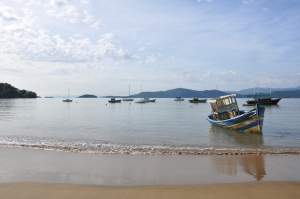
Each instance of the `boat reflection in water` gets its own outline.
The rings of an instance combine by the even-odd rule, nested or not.
[[[219,173],[228,175],[232,176],[236,176],[240,172],[251,175],[258,181],[262,180],[266,174],[265,165],[264,155],[256,155],[250,154],[252,155],[231,155],[211,156],[212,162],[215,168]],[[230,146],[233,148],[254,148],[263,146],[263,136],[260,134],[254,134],[248,133],[250,134],[242,133],[244,134],[213,126],[210,129],[210,141],[212,145],[218,146]]]

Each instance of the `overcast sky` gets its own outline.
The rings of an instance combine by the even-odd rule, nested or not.
[[[0,0],[0,82],[9,82],[17,87],[35,91],[41,95],[65,95],[69,87],[73,95],[88,93],[100,95],[126,95],[130,84],[133,92],[152,90],[161,90],[179,87],[198,89],[210,89],[235,90],[257,86],[264,87],[294,87],[300,85],[300,0],[294,0]]]

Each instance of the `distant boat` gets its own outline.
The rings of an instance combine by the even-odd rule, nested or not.
[[[128,86],[128,97],[123,98],[122,101],[129,102],[134,101],[134,99],[129,97],[131,94],[130,90],[131,92],[131,88],[132,87]]]
[[[121,100],[126,102],[127,100],[127,102],[134,101],[134,99],[130,98],[124,98]]]
[[[68,99],[64,99],[61,101],[66,102],[72,102],[74,100]]]
[[[61,100],[64,102],[72,102],[74,100],[70,99],[70,89],[68,89],[68,98],[66,99]]]
[[[208,116],[208,120],[211,124],[222,127],[235,130],[241,132],[245,132],[260,133],[262,132],[265,108],[256,103],[256,108],[252,109],[253,110],[247,111],[239,110],[235,95],[229,95],[223,96],[209,101],[213,113]]]
[[[112,98],[107,102],[112,103],[121,103],[121,100],[117,100],[116,98]]]
[[[263,94],[256,94],[255,89],[254,91],[254,95],[255,95],[253,99],[249,100],[246,101],[246,104],[243,105],[249,106],[253,106],[257,104],[262,105],[277,105],[281,99],[282,98],[272,98],[272,90],[270,87],[269,95],[266,96],[265,94],[261,95]]]
[[[200,99],[196,97],[192,98],[194,99],[189,100],[190,103],[206,103],[207,99]]]
[[[156,99],[144,98],[142,99],[141,99],[135,102],[138,103],[151,103],[152,101],[152,103],[156,102]]]
[[[180,97],[177,97],[173,100],[176,101],[184,101],[184,98],[183,98],[179,96]]]
[[[251,100],[247,100],[245,105],[252,106],[257,105],[255,104],[264,105],[277,105],[281,99],[282,98],[255,98]]]

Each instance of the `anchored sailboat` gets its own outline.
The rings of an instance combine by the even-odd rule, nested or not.
[[[72,102],[74,100],[70,99],[70,89],[68,89],[68,98],[61,100],[64,102]]]
[[[122,101],[130,101],[128,102],[133,101],[134,101],[134,99],[129,97],[131,95],[130,90],[131,92],[131,88],[129,84],[128,91],[128,96],[122,99]]]

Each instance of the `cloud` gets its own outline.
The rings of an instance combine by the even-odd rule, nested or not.
[[[0,8],[0,53],[8,55],[16,55],[21,59],[29,61],[44,62],[63,62],[68,63],[72,62],[93,63],[97,63],[107,59],[111,59],[115,61],[133,59],[133,58],[128,51],[116,44],[114,40],[114,35],[110,33],[99,34],[98,38],[91,39],[86,36],[70,35],[66,36],[61,34],[54,34],[47,30],[43,29],[36,25],[35,21],[31,21],[34,19],[32,12],[18,12],[12,7],[1,5]],[[63,8],[63,12],[62,16],[72,19],[76,22],[77,18],[80,18],[75,8],[70,4],[71,0],[54,0],[50,1],[52,8]],[[85,23],[91,24],[91,26],[98,26],[97,22],[86,10],[82,13],[84,17],[80,20]]]
[[[209,3],[213,2],[213,0],[195,0],[199,3]]]
[[[110,34],[100,35],[96,41],[91,41],[91,39],[84,37],[80,38],[74,37],[64,37],[60,35],[52,35],[44,30],[36,30],[28,28],[29,29],[9,29],[0,33],[1,41],[0,52],[10,54],[16,54],[25,60],[37,61],[52,62],[99,62],[105,59],[112,59],[116,60],[125,59],[130,59],[130,56],[128,52],[115,44]]]
[[[7,6],[3,5],[0,4],[0,20],[6,22],[14,21],[19,20],[19,19],[14,13],[13,9]]]
[[[90,2],[89,0],[46,0],[48,1],[42,0],[19,0],[20,4],[29,10],[43,10],[44,12],[39,14],[45,15],[45,14],[50,17],[62,20],[62,21],[67,22],[73,24],[85,24],[90,26],[91,28],[98,29],[100,28],[102,24],[100,19],[99,19],[94,16],[89,12],[89,8],[91,7]]]
[[[253,0],[242,0],[242,4],[248,5],[249,4],[253,3],[255,1]]]

